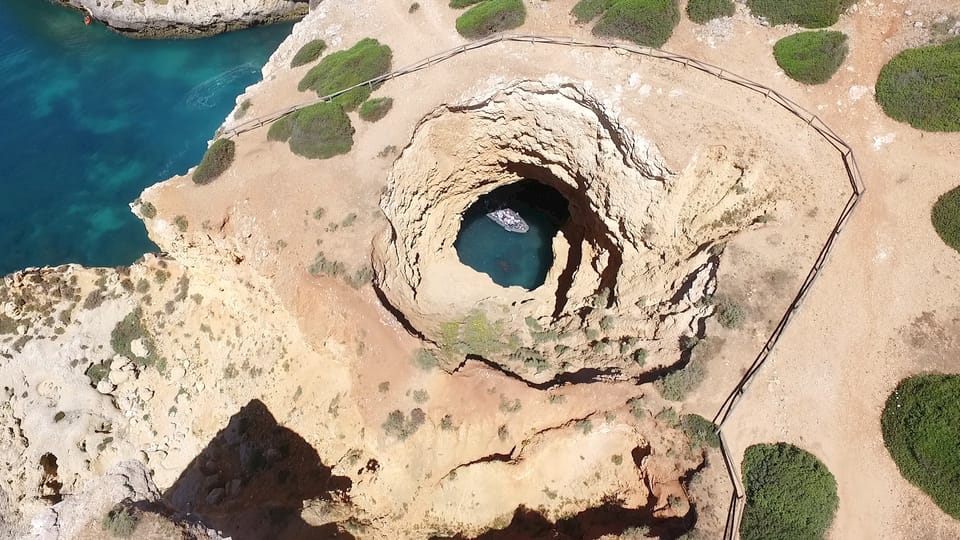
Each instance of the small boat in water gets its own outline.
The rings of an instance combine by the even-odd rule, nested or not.
[[[520,233],[525,233],[529,231],[529,226],[515,210],[503,207],[487,212],[486,216],[493,221],[509,232]]]

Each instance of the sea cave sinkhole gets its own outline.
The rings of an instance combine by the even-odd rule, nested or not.
[[[569,201],[557,190],[535,179],[525,179],[496,189],[479,197],[463,214],[460,230],[454,245],[461,262],[477,271],[487,274],[494,282],[503,287],[519,286],[532,291],[542,285],[553,262],[552,238],[566,225],[570,217]],[[525,232],[512,232],[487,215],[497,210],[514,210],[530,228]]]

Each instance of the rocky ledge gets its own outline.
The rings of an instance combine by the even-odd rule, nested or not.
[[[192,3],[188,0],[116,0],[102,2],[98,0],[57,0],[61,3],[84,11],[119,33],[144,38],[201,37],[264,24],[270,24],[299,19],[308,12],[307,0],[217,0]]]

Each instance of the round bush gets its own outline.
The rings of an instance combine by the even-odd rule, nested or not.
[[[960,37],[940,45],[906,50],[898,54],[882,68],[876,86],[876,99],[887,115],[896,120],[908,123],[915,128],[928,131],[952,132],[960,130]]]
[[[932,208],[931,217],[933,225],[938,234],[947,245],[960,252],[960,186],[941,196]]]
[[[231,165],[235,155],[235,144],[233,140],[229,139],[218,139],[210,145],[192,176],[193,182],[200,185],[204,185],[209,183],[225,172]]]
[[[735,5],[733,0],[689,0],[686,10],[687,14],[691,21],[700,24],[704,24],[716,18],[733,16],[735,13]]]
[[[659,47],[666,43],[680,19],[680,15],[676,0],[616,0],[603,14],[592,30],[595,35],[625,39],[644,46]]]
[[[742,466],[746,499],[740,530],[742,540],[807,540],[823,538],[833,519],[838,506],[837,486],[834,477],[821,461],[811,454],[795,446],[785,443],[752,445],[746,449]]]
[[[753,15],[765,18],[771,25],[794,24],[809,28],[821,28],[830,26],[836,23],[843,12],[857,1],[855,0],[747,0],[746,4]]]
[[[814,31],[812,32],[803,32],[782,38],[774,46],[774,55],[777,63],[790,78],[806,84],[821,84],[827,82],[836,72],[848,54],[847,37],[844,33],[836,31]]]
[[[462,36],[470,38],[480,38],[520,26],[524,23],[526,14],[525,7],[522,0],[485,0],[466,11],[456,21],[456,29]]]
[[[292,153],[311,159],[325,159],[348,152],[352,149],[354,129],[343,107],[336,103],[319,103],[297,111],[275,122],[268,132],[268,140],[288,142]]]
[[[884,442],[903,476],[930,496],[941,509],[956,519],[960,519],[960,375],[919,375],[902,380],[886,402],[881,421]]]
[[[375,122],[381,119],[391,110],[393,103],[393,99],[388,97],[378,98],[369,99],[360,106],[359,115],[362,120],[370,122]]]
[[[335,52],[322,59],[317,65],[310,69],[298,85],[299,91],[313,90],[321,97],[329,95],[385,74],[390,70],[392,59],[392,52],[390,48],[371,38],[365,38],[349,49]],[[340,95],[334,101],[350,112],[368,98],[373,89],[369,86],[363,86]]]
[[[294,56],[291,61],[290,67],[293,68],[315,61],[327,47],[326,43],[320,39],[315,39],[302,46]]]

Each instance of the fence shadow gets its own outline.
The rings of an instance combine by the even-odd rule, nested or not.
[[[164,494],[165,501],[178,511],[195,515],[206,525],[235,540],[284,539],[321,539],[354,538],[333,523],[316,526],[305,522],[300,515],[304,500],[343,500],[353,484],[348,477],[332,475],[330,467],[324,464],[314,448],[294,431],[279,425],[263,403],[255,398],[229,419],[228,423],[191,462],[176,481]]]

